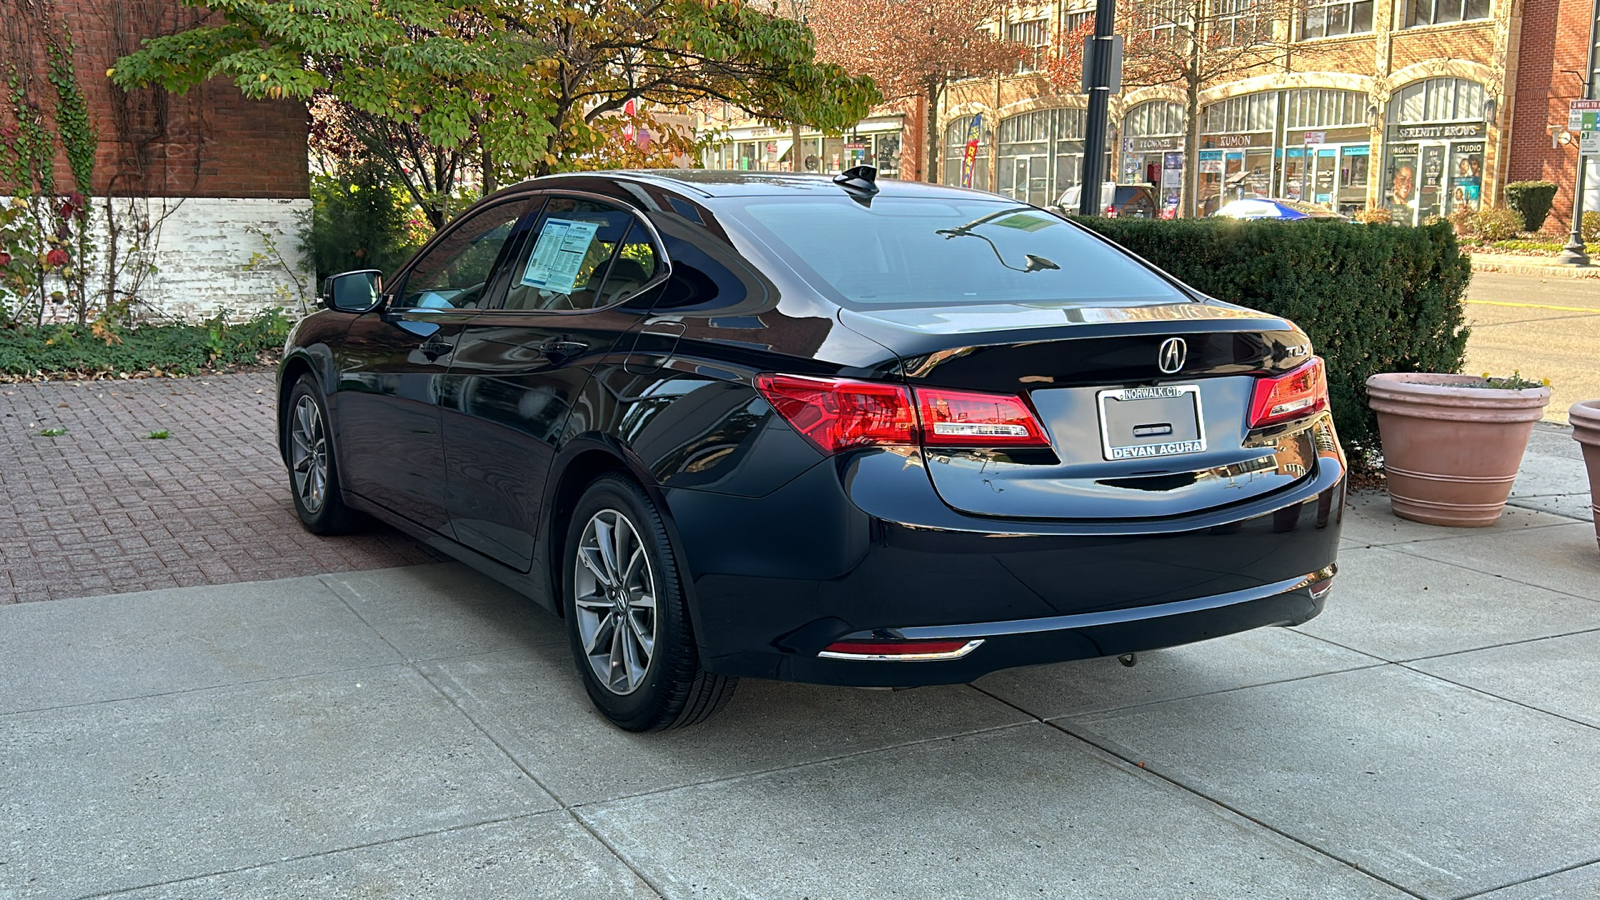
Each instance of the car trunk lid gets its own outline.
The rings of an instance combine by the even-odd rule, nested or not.
[[[895,350],[903,377],[914,388],[943,388],[1023,396],[1051,439],[1049,450],[1003,452],[929,446],[924,455],[934,487],[947,505],[970,514],[1027,519],[1119,520],[1181,515],[1233,504],[1290,486],[1312,472],[1317,452],[1304,428],[1249,429],[1248,418],[1253,392],[1260,376],[1289,371],[1311,359],[1306,335],[1283,319],[1211,301],[1108,306],[1068,305],[977,305],[965,307],[842,311],[843,324]],[[1183,356],[1173,372],[1163,371],[1162,356],[1170,353],[1176,338]]]

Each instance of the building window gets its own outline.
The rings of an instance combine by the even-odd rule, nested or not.
[[[1271,37],[1272,21],[1260,18],[1256,0],[1214,0],[1212,46],[1224,48],[1236,48],[1253,46]]]
[[[1288,92],[1287,111],[1288,129],[1308,129],[1358,126],[1366,124],[1366,109],[1368,105],[1368,95],[1360,92],[1329,89],[1296,89]]]
[[[1063,19],[1063,35],[1071,35],[1082,29],[1087,33],[1092,33],[1095,12],[1092,8],[1087,10],[1071,11],[1064,14]]]
[[[1214,103],[1204,109],[1202,115],[1202,134],[1235,134],[1272,131],[1273,125],[1274,109],[1276,93],[1265,92],[1237,96]]]
[[[1016,70],[1019,74],[1037,71],[1042,68],[1048,42],[1048,26],[1046,18],[1012,23],[1007,26],[1007,40],[1021,45],[1024,49]]]
[[[1414,83],[1403,88],[1395,93],[1390,103],[1390,121],[1402,124],[1456,122],[1482,122],[1486,95],[1482,85],[1466,79],[1450,78],[1437,78]]]
[[[998,193],[1041,206],[1055,202],[1064,190],[1081,180],[1085,118],[1085,110],[1081,108],[1056,108],[1031,111],[1001,120],[998,132]]]
[[[1490,0],[1411,0],[1410,15],[1407,25],[1411,27],[1443,24],[1489,18],[1490,12]]]
[[[1153,0],[1138,17],[1136,30],[1145,33],[1154,42],[1176,43],[1181,32],[1185,33],[1189,30],[1190,20],[1188,15],[1189,5],[1185,0]]]
[[[1373,0],[1308,0],[1302,22],[1301,39],[1309,39],[1367,33],[1372,32],[1373,14]],[[1424,3],[1429,0],[1417,0]]]

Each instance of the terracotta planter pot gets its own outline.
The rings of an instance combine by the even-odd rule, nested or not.
[[[1500,516],[1511,489],[1534,423],[1540,419],[1551,395],[1548,387],[1508,390],[1467,386],[1482,381],[1475,376],[1410,373],[1374,375],[1367,381],[1370,407],[1377,411],[1392,509],[1398,517],[1426,523],[1459,527],[1491,526]]]
[[[1574,429],[1574,438],[1581,444],[1586,465],[1591,494],[1591,507],[1596,527],[1597,541],[1600,541],[1600,400],[1589,400],[1574,404],[1569,411],[1569,419]]]

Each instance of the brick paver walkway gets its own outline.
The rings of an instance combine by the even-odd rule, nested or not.
[[[405,565],[438,559],[430,550],[389,528],[375,525],[367,533],[339,538],[318,538],[300,528],[275,444],[273,375],[261,373],[180,379],[0,385],[0,604]],[[66,428],[60,437],[40,436],[46,428]],[[168,430],[166,440],[148,439],[151,430]]]

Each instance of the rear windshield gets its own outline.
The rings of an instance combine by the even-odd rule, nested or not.
[[[839,301],[851,306],[999,303],[1180,301],[1190,299],[1143,265],[1058,217],[1031,207],[1003,201],[878,197],[867,207],[846,198],[807,201],[776,197],[747,199],[735,214],[805,276],[830,287]]]

